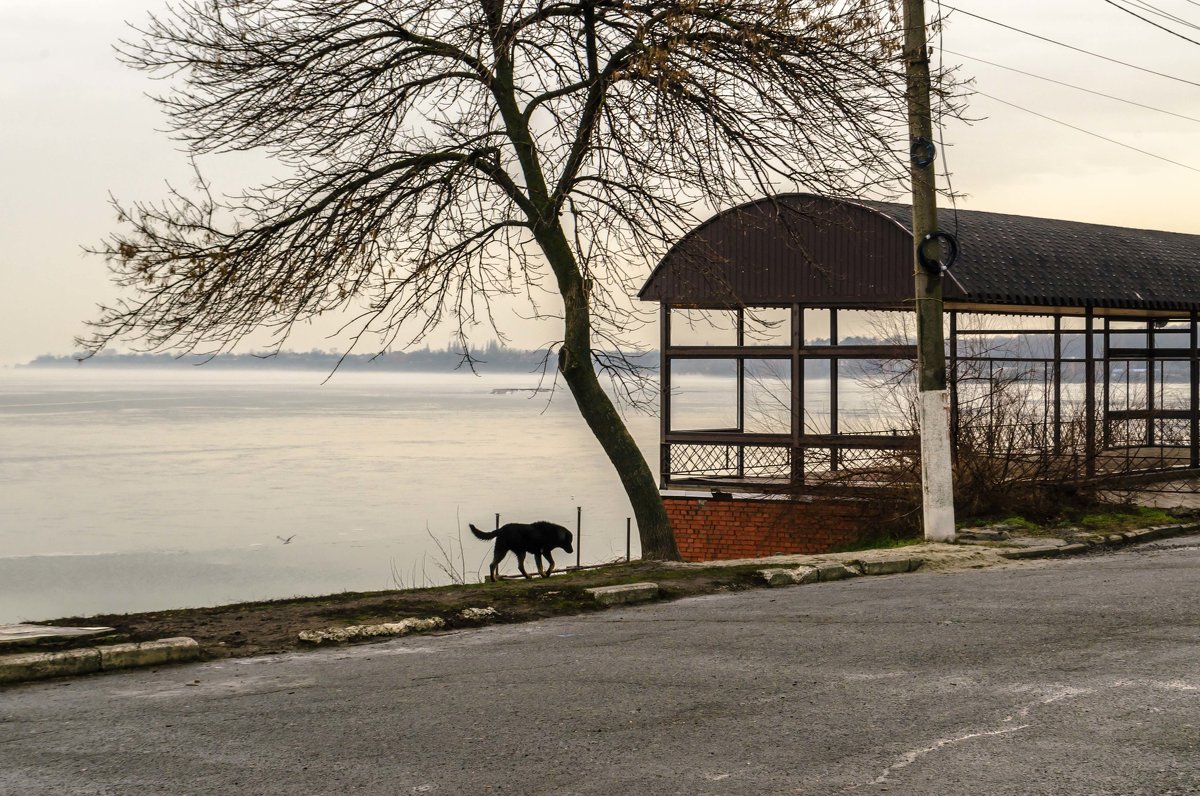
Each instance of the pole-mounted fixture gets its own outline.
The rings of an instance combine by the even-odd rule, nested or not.
[[[932,141],[923,137],[914,137],[911,143],[910,150],[910,160],[912,164],[918,167],[923,168],[930,165],[935,161],[937,153],[936,147]]]
[[[916,250],[919,263],[930,274],[941,274],[947,272],[957,260],[959,249],[957,238],[951,233],[940,231],[936,231],[925,234]],[[945,248],[943,257],[943,244]]]

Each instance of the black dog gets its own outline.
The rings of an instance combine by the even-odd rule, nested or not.
[[[544,520],[531,523],[508,523],[494,531],[488,532],[481,531],[471,524],[470,529],[477,538],[484,540],[496,539],[493,560],[489,568],[490,578],[494,583],[498,578],[498,565],[510,550],[516,555],[520,572],[527,579],[531,577],[523,567],[526,553],[534,553],[539,574],[547,578],[554,569],[554,562],[550,552],[554,547],[562,548],[567,554],[572,552],[573,533],[561,526]],[[543,572],[542,557],[549,561],[549,567]]]

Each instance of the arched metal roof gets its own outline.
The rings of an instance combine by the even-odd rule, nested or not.
[[[797,303],[846,307],[897,308],[909,305],[913,297],[911,207],[901,204],[830,199],[804,194],[773,196],[717,214],[681,239],[659,263],[638,296],[645,300],[708,307]],[[939,210],[940,228],[957,233],[961,254],[943,288],[947,302],[1001,307],[1106,308],[1125,311],[1180,312],[1200,309],[1200,236],[986,212]]]

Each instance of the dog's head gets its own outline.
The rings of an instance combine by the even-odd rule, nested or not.
[[[566,553],[573,553],[573,533],[569,530],[559,525],[557,529],[558,537],[558,546],[562,548]]]

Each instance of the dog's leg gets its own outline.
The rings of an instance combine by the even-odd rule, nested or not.
[[[518,568],[522,576],[528,579],[532,578],[525,569],[524,563],[526,554],[525,552],[517,552]]]
[[[544,576],[548,578],[553,571],[555,567],[553,559],[549,551],[545,551],[545,557],[548,562],[548,567],[546,571]]]
[[[537,565],[537,569],[539,576],[545,577],[546,575],[543,570],[542,553],[538,551],[534,551],[535,560]]]
[[[498,542],[495,547],[493,559],[489,569],[490,576],[490,580],[495,583],[498,579],[498,572],[499,564],[509,551]]]

